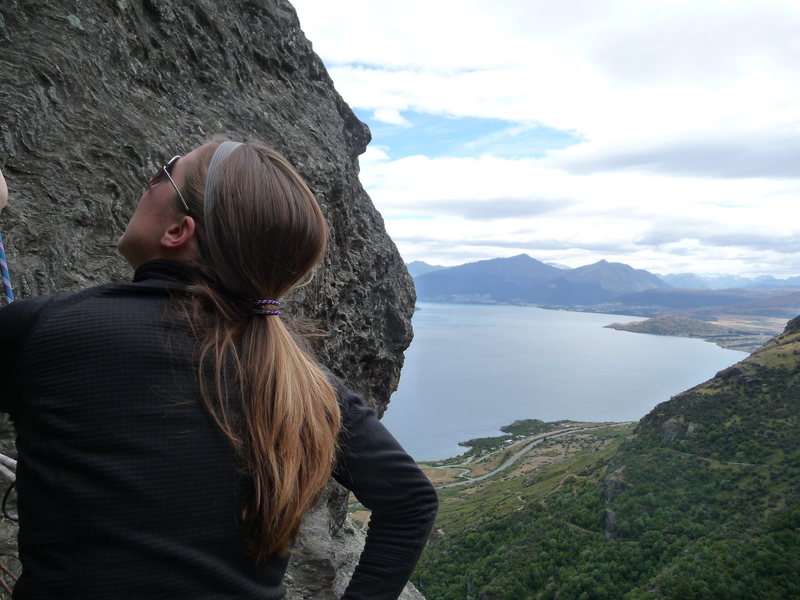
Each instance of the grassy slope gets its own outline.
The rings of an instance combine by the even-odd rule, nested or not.
[[[642,321],[626,323],[614,323],[606,327],[620,330],[658,335],[694,337],[706,337],[733,333],[730,329],[700,320],[677,316],[659,316]]]
[[[606,599],[611,600],[788,598],[800,596],[800,330],[800,323],[792,322],[784,333],[747,359],[709,381],[662,404],[641,421],[634,437],[604,445],[600,451],[579,453],[555,465],[516,477],[509,476],[472,492],[463,488],[444,491],[438,526],[446,535],[426,552],[413,578],[430,600],[464,599]]]
[[[756,350],[771,337],[781,330],[777,328],[772,328],[767,325],[770,319],[755,319],[751,318],[729,322],[731,326],[723,326],[705,321],[684,316],[660,315],[643,321],[624,323],[613,323],[605,327],[625,331],[657,335],[699,338],[715,343],[724,348],[743,350],[751,352]]]

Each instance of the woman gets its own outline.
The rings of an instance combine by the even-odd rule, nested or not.
[[[152,178],[117,248],[135,270],[133,283],[101,285],[87,290],[14,303],[0,310],[0,402],[16,423],[18,454],[19,547],[23,571],[14,591],[17,598],[190,598],[195,599],[282,598],[286,592],[281,582],[301,518],[318,497],[331,473],[374,512],[362,557],[343,599],[397,598],[423,547],[437,510],[435,492],[415,464],[362,403],[297,344],[280,317],[280,298],[307,275],[324,254],[327,228],[312,194],[291,166],[278,154],[260,144],[215,140],[169,162]]]

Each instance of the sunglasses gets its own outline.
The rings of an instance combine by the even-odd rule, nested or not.
[[[172,158],[163,166],[159,170],[148,182],[148,188],[150,188],[164,180],[169,180],[176,192],[181,202],[186,213],[190,214],[188,205],[177,186],[172,178],[171,173],[178,160],[181,158],[181,155],[177,155]]]

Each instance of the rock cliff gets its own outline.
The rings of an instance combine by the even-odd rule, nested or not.
[[[115,245],[148,179],[170,156],[188,151],[214,133],[225,133],[235,139],[256,138],[270,143],[290,159],[318,197],[331,227],[331,243],[322,270],[289,303],[298,315],[314,319],[330,334],[321,341],[320,353],[325,362],[382,413],[397,382],[405,348],[410,342],[414,294],[412,282],[372,203],[358,181],[358,158],[370,140],[370,133],[338,95],[322,63],[303,34],[292,6],[283,0],[213,1],[144,0],[32,2],[5,1],[0,6],[0,162],[11,189],[11,201],[1,223],[18,298],[129,278],[130,270],[115,252]],[[359,538],[346,521],[344,491],[332,484],[321,507],[311,516],[288,575],[290,598],[332,598],[342,587],[358,553]],[[12,540],[1,562],[16,570]]]

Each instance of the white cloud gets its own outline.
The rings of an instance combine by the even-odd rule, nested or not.
[[[456,264],[467,260],[466,256],[505,256],[526,251],[539,258],[577,266],[605,258],[660,272],[686,270],[705,273],[721,272],[750,273],[760,264],[772,265],[765,272],[786,275],[797,274],[800,258],[795,221],[787,217],[796,213],[797,190],[782,180],[753,178],[746,180],[659,176],[641,173],[611,172],[572,174],[546,166],[546,160],[485,157],[436,159],[420,156],[391,160],[386,154],[361,157],[364,185],[387,220],[386,224],[404,256]],[[418,254],[423,247],[435,254]]]
[[[800,3],[793,0],[682,0],[651,2],[636,0],[565,0],[558,2],[452,0],[395,2],[295,0],[302,25],[328,66],[338,90],[353,107],[373,112],[376,121],[398,124],[404,110],[443,115],[503,119],[523,125],[537,124],[577,133],[584,142],[539,158],[502,159],[488,155],[458,158],[415,156],[393,160],[391,148],[370,149],[361,159],[361,178],[406,258],[451,264],[526,250],[538,258],[578,266],[604,257],[660,272],[679,271],[796,275],[800,271],[799,224],[794,217],[800,197],[800,78]]]
[[[384,123],[406,127],[410,127],[411,123],[401,115],[398,110],[389,108],[380,108],[372,112],[372,118],[376,121]]]
[[[551,152],[549,165],[580,173],[634,169],[666,174],[731,178],[767,177],[793,179],[800,179],[800,132],[770,131],[761,132],[709,134],[705,136],[687,135],[681,139],[665,139],[624,144],[580,144],[561,150]]]
[[[460,115],[487,116],[539,122],[558,128],[577,129],[592,138],[638,132],[687,130],[702,127],[796,123],[800,109],[794,99],[800,89],[800,79],[795,76],[800,53],[796,32],[800,26],[800,3],[790,2],[576,2],[554,3],[488,2],[389,3],[356,3],[315,4],[312,11],[308,0],[296,2],[304,23],[326,40],[319,48],[344,99],[357,107],[372,109],[388,107]],[[339,19],[355,11],[368,26],[354,35]]]

